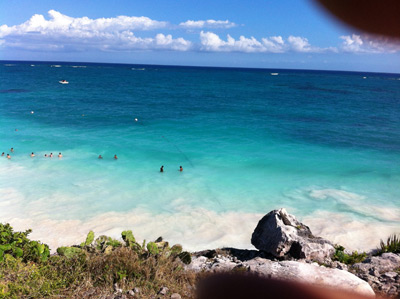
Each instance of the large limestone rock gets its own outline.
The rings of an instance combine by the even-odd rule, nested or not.
[[[301,223],[292,215],[288,214],[286,210],[282,208],[281,209],[272,211],[263,217],[259,222],[252,235],[251,242],[256,248],[277,257],[283,257],[288,256],[297,259],[313,260],[322,262],[334,254],[335,250],[331,242],[322,238],[313,236],[309,227]]]
[[[264,276],[287,280],[291,280],[325,287],[336,288],[348,291],[355,292],[369,296],[376,296],[370,285],[365,281],[346,271],[337,269],[327,268],[312,262],[312,264],[294,261],[287,261],[275,262],[260,258],[256,258],[245,263],[249,268],[250,271]]]
[[[253,259],[245,261],[241,261],[232,256],[224,256],[218,255],[212,259],[204,256],[194,257],[191,264],[185,268],[198,272],[227,272],[238,269],[247,271],[258,274],[265,277],[284,280],[288,280],[325,287],[341,289],[347,291],[355,292],[369,296],[375,296],[371,287],[367,282],[344,270],[334,269],[321,266],[315,263],[310,263],[295,261],[272,261],[268,259],[257,257]]]
[[[390,253],[385,253],[380,256],[374,256],[367,259],[361,263],[357,263],[350,267],[350,271],[354,272],[357,276],[366,281],[370,284],[377,293],[391,297],[400,298],[400,274],[398,270],[400,269],[400,254]]]

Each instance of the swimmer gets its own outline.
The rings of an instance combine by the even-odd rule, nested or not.
[[[5,154],[6,153],[2,152],[1,156],[4,156]]]
[[[53,156],[53,154],[51,152],[49,156],[51,159]]]
[[[58,158],[62,158],[62,154],[60,152],[58,155]]]
[[[7,159],[11,159],[11,157],[8,153],[7,155]]]
[[[9,150],[12,152],[14,152],[14,149],[12,148]]]
[[[45,153],[44,157],[48,157],[47,153],[46,155]]]
[[[30,157],[35,157],[35,155],[33,151],[30,155]]]
[[[98,159],[102,159],[104,158],[100,155],[99,154]]]
[[[180,166],[179,171],[182,172],[183,170],[182,166]]]
[[[114,159],[118,159],[117,155],[114,155]]]
[[[163,170],[164,166],[161,166],[160,171],[160,172],[164,172],[164,168]]]

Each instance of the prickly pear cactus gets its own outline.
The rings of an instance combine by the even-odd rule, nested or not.
[[[95,235],[93,231],[90,231],[87,236],[85,243],[85,246],[87,246],[91,245],[94,239]]]
[[[171,254],[175,256],[179,255],[182,251],[182,246],[180,244],[176,244],[172,246],[171,249]]]
[[[147,249],[150,254],[155,255],[159,253],[159,249],[156,243],[152,242],[149,242],[147,245]]]
[[[189,252],[183,251],[185,252],[181,252],[178,256],[181,261],[185,264],[190,264],[191,262],[191,254]]]
[[[123,231],[121,234],[123,239],[128,247],[133,247],[136,242],[132,232],[131,230],[126,230],[128,231]]]

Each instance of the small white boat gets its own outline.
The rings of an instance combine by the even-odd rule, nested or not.
[[[275,76],[279,75],[279,73],[270,73],[270,75]]]
[[[69,84],[69,82],[65,80],[62,80],[58,82],[61,84]]]

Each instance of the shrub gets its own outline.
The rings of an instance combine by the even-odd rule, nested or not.
[[[388,252],[396,253],[400,253],[400,237],[394,234],[390,236],[389,236],[385,243],[382,239],[380,242],[380,249],[378,249],[378,254],[380,254]]]
[[[184,252],[178,257],[170,253],[170,249],[167,245],[160,248],[155,242],[148,242],[146,252],[145,241],[142,247],[135,242],[131,231],[125,231],[123,235],[125,244],[106,236],[101,236],[95,241],[95,245],[85,245],[93,243],[94,234],[90,233],[87,241],[83,247],[61,247],[57,249],[58,255],[49,256],[47,260],[41,260],[34,257],[48,249],[47,245],[26,239],[31,230],[21,233],[14,233],[10,225],[2,225],[0,237],[4,251],[0,263],[0,298],[85,298],[89,296],[93,298],[106,297],[114,293],[114,283],[125,292],[136,287],[140,288],[140,298],[150,298],[156,295],[160,288],[166,286],[173,292],[179,293],[184,297],[193,297],[193,287],[196,278],[193,272],[185,271],[182,261],[189,262],[191,253]],[[5,246],[9,244],[19,245],[17,247]],[[112,246],[112,250],[105,250]],[[21,248],[22,256],[20,250],[14,248]]]
[[[350,265],[361,262],[366,259],[367,255],[365,252],[360,253],[360,254],[356,251],[355,251],[350,254],[348,254],[344,252],[345,248],[342,246],[336,246],[336,251],[332,259],[340,262],[346,264]]]
[[[0,261],[4,260],[4,255],[9,254],[14,257],[18,257],[23,259],[25,261],[35,261],[33,262],[45,261],[49,258],[50,253],[48,245],[41,243],[37,241],[31,241],[27,236],[33,231],[27,230],[24,232],[14,232],[12,227],[8,224],[0,224]]]

